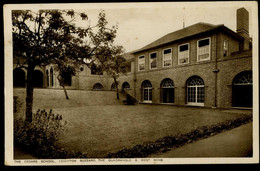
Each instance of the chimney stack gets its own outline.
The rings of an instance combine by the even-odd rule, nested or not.
[[[249,48],[250,37],[249,36],[249,15],[248,11],[244,8],[241,8],[237,9],[237,33],[244,38],[244,41],[242,46],[242,50],[248,50]]]

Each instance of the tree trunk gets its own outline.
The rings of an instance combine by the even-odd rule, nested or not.
[[[64,91],[66,99],[69,100],[69,98],[68,94],[64,85],[61,85]]]
[[[119,97],[119,95],[118,84],[116,78],[114,76],[114,82],[116,86],[116,90],[117,100],[121,99]]]
[[[62,81],[63,77],[62,79],[61,76],[56,77],[58,78],[58,80],[64,91],[66,99],[69,100],[69,97],[65,87],[63,83],[63,79]]]
[[[25,121],[28,122],[32,122],[32,117],[33,101],[33,89],[34,91],[33,82],[33,75],[34,67],[32,66],[28,66],[27,75],[26,93],[26,108]]]

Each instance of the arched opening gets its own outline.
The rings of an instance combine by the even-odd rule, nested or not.
[[[94,83],[93,90],[102,90],[103,89],[103,85],[99,83],[96,83],[95,85]]]
[[[146,80],[144,81],[143,81],[141,86],[142,88],[141,87],[142,91],[142,98],[143,102],[151,103],[152,101],[152,85],[150,81]]]
[[[172,80],[168,78],[164,79],[161,83],[161,95],[162,103],[174,103],[174,84],[173,80]]]
[[[130,88],[130,86],[128,82],[124,82],[122,85],[122,89],[125,90],[129,90]]]
[[[50,71],[50,86],[53,87],[54,83],[53,72],[53,68],[51,68]]]
[[[50,71],[46,70],[46,75],[47,83],[47,87],[49,87],[49,72]]]
[[[25,87],[25,72],[21,69],[14,69],[13,72],[13,86],[16,87]]]
[[[63,77],[63,82],[64,86],[71,86],[72,82],[72,78],[70,77],[72,77],[70,73],[66,72],[63,72],[61,75],[62,79]]]
[[[39,88],[43,87],[43,73],[42,72],[38,70],[34,70],[33,75],[33,86]]]
[[[116,90],[116,86],[115,83],[112,83],[111,88],[111,90]]]
[[[200,106],[204,106],[204,102],[205,92],[204,82],[203,79],[198,76],[193,76],[188,79],[186,84],[187,88],[187,104],[192,105]]]
[[[253,84],[252,75],[252,71],[245,71],[236,75],[233,81],[232,88],[232,106],[235,107],[252,107],[253,95]]]

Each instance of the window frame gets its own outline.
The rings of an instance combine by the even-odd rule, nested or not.
[[[190,43],[186,43],[178,45],[178,65],[182,65],[189,64],[190,60]],[[179,57],[180,50],[180,46],[184,46],[182,45],[188,45],[188,62],[186,63],[180,63],[179,60],[180,60]]]
[[[170,47],[168,48],[166,48],[162,50],[162,65],[163,69],[165,67],[171,67],[172,65],[173,58],[172,60],[173,56],[172,48]],[[171,49],[171,63],[169,64],[172,64],[168,66],[164,66],[165,58],[164,60],[165,55],[164,57],[164,51],[169,50],[167,49]]]
[[[149,69],[157,69],[158,63],[157,57],[158,57],[157,55],[157,51],[155,51],[150,53],[149,54]],[[156,54],[156,67],[155,68],[151,68],[151,54],[155,54],[154,53]]]
[[[227,57],[229,52],[229,42],[226,38],[224,41],[223,39],[223,57]],[[225,50],[225,41],[227,44],[227,50],[226,48],[227,52],[225,56],[224,54]]]
[[[145,70],[145,55],[142,55],[138,56],[138,71],[146,71]],[[140,70],[140,66],[139,68],[140,62],[140,57],[143,57],[144,59],[144,64],[143,62],[144,66],[144,69],[142,70]]]
[[[197,40],[197,62],[200,62],[207,61],[211,60],[211,37],[207,37],[202,39]],[[203,60],[199,60],[199,53],[198,55],[199,47],[199,41],[205,40],[208,39],[209,39],[209,57],[208,58]]]

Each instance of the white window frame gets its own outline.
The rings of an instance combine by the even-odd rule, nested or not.
[[[197,41],[197,62],[199,62],[211,60],[211,37],[206,37],[208,38],[204,38]],[[209,39],[209,57],[207,59],[199,60],[199,56],[198,52],[199,48],[199,41],[205,40],[208,39]]]
[[[143,71],[145,71],[145,55],[142,55],[138,56],[138,71]],[[144,64],[143,62],[144,66],[144,69],[142,70],[140,70],[139,64],[140,65],[141,64],[140,61],[140,57],[144,57]]]
[[[149,53],[149,69],[157,69],[158,62],[157,58],[158,56],[157,55],[157,51]],[[151,68],[151,64],[152,62],[151,58],[151,54],[155,54],[154,53],[156,54],[156,67],[155,68]]]
[[[162,67],[171,67],[172,65],[172,48],[166,48],[162,50],[162,60],[163,58],[162,63]],[[164,66],[165,59],[164,58],[164,51],[166,50],[170,49],[171,49],[171,62],[169,66]]]
[[[145,87],[147,88],[143,88],[142,92],[143,90],[143,103],[152,103],[152,100],[150,96],[150,91],[152,95],[152,89],[154,88],[150,87]],[[144,93],[146,89],[147,91],[148,97],[147,95],[148,99],[149,100],[144,100],[144,95],[145,97]]]
[[[228,56],[229,50],[229,41],[228,40],[224,40],[223,43],[223,57],[224,57]],[[227,44],[227,54],[228,55],[224,56],[225,46],[225,41]]]
[[[187,86],[187,105],[196,106],[204,106],[205,100],[205,85],[195,85],[193,86]],[[189,102],[188,99],[189,94],[188,93],[188,88],[190,88],[193,87],[195,88],[195,102]],[[198,100],[198,96],[197,98],[198,94],[198,90],[199,86],[200,88],[204,88],[204,102],[203,103],[199,102],[197,102]]]
[[[190,57],[189,59],[190,55],[190,44],[189,43],[185,43],[178,46],[178,65],[182,65],[189,64]],[[188,45],[188,51],[187,49],[188,53],[188,62],[186,63],[181,63],[179,62],[180,60],[179,56],[180,52],[180,46],[184,46],[182,45]]]

